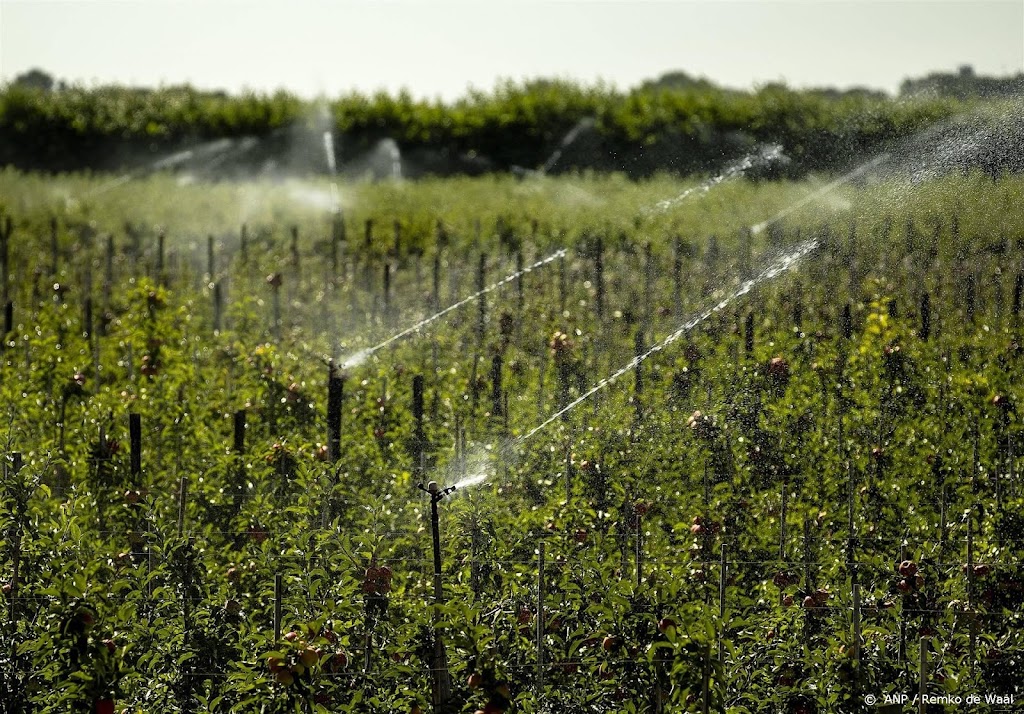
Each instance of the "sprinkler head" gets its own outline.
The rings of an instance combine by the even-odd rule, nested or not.
[[[417,488],[429,494],[433,503],[437,503],[449,494],[456,490],[454,486],[450,486],[442,490],[435,481],[430,481],[425,487],[422,482],[417,484]]]

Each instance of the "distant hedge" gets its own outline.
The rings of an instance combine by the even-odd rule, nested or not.
[[[538,168],[558,147],[562,138],[581,120],[592,116],[595,126],[565,151],[555,170],[581,169],[616,170],[640,177],[661,170],[689,173],[711,170],[760,142],[781,143],[792,162],[785,170],[790,176],[842,165],[890,140],[911,134],[923,126],[965,109],[964,103],[947,99],[892,100],[865,93],[795,91],[775,84],[750,93],[703,87],[688,89],[643,88],[624,93],[601,85],[587,87],[567,82],[536,81],[524,84],[506,83],[487,93],[475,92],[452,104],[412,99],[408,94],[347,95],[321,106],[287,94],[231,96],[185,88],[142,90],[117,87],[47,91],[11,85],[0,89],[0,164],[54,172],[88,169],[118,169],[205,140],[251,136],[268,138],[250,160],[266,160],[305,128],[312,133],[331,125],[338,132],[343,158],[355,156],[389,137],[397,142],[404,156],[419,156],[427,170],[436,164],[438,174],[460,170],[444,158],[475,157],[477,169],[503,171],[515,166]]]

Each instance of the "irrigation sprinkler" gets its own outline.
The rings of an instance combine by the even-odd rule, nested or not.
[[[427,493],[431,500],[431,524],[434,570],[434,625],[433,632],[434,648],[433,677],[434,681],[433,694],[433,702],[435,709],[444,706],[451,696],[446,654],[439,627],[440,607],[444,602],[442,579],[442,570],[438,507],[439,502],[457,489],[455,485],[442,489],[436,481],[431,481],[425,486],[421,481],[416,487]]]

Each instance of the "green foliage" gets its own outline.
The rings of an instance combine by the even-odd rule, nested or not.
[[[328,103],[326,123],[322,116],[324,106],[304,103],[289,94],[229,96],[182,87],[148,90],[115,87],[62,89],[53,93],[14,84],[0,90],[0,164],[52,171],[116,168],[148,156],[152,161],[197,141],[248,136],[271,139],[281,129],[333,129],[341,135],[347,156],[362,154],[383,139],[393,139],[410,155],[422,150],[452,157],[467,154],[486,158],[497,169],[541,166],[571,129],[584,119],[596,120],[594,136],[565,155],[557,169],[623,170],[634,176],[648,176],[662,169],[684,174],[709,171],[728,157],[741,155],[757,142],[781,143],[792,160],[786,170],[793,177],[847,163],[937,121],[968,109],[968,104],[949,99],[925,98],[897,101],[869,94],[849,93],[835,96],[770,84],[752,93],[729,91],[698,84],[680,87],[653,85],[622,92],[603,85],[586,86],[564,81],[503,82],[490,93],[476,91],[451,104],[415,99],[406,93],[343,96]]]
[[[319,185],[178,186],[161,176],[81,199],[98,182],[75,176],[47,181],[9,171],[0,175],[5,214],[13,218],[9,291],[16,317],[0,356],[4,478],[0,483],[0,581],[6,583],[0,632],[0,712],[88,711],[112,697],[119,711],[427,711],[439,635],[451,678],[452,710],[589,711],[699,711],[704,698],[733,712],[861,712],[864,694],[916,692],[921,638],[930,646],[929,691],[1017,692],[1024,596],[1018,458],[1021,348],[1012,296],[1022,255],[1021,179],[967,175],[920,183],[846,187],[756,236],[744,231],[817,187],[817,183],[727,183],[669,215],[650,217],[642,209],[687,187],[666,177],[633,184],[617,176],[522,182],[494,179],[342,186],[350,237],[370,219],[401,231],[348,241],[334,267],[326,217],[295,202],[290,191]],[[638,329],[649,346],[737,289],[748,239],[756,266],[799,240],[833,236],[798,267],[714,312],[639,366],[641,390],[632,370],[526,441],[515,440],[634,356]],[[342,359],[423,318],[436,298],[444,306],[476,289],[480,250],[487,250],[487,284],[554,247],[571,248],[568,258],[526,274],[521,303],[515,280],[487,293],[481,336],[476,302],[344,369]],[[444,603],[435,602],[428,501],[414,484],[434,479],[448,486],[479,469],[487,482],[453,493],[440,503]],[[329,358],[344,381],[341,454],[332,463],[324,447]],[[412,376],[424,375],[425,473],[417,461]],[[489,364],[501,355],[508,411],[494,414]],[[127,414],[142,420],[142,472],[131,470]],[[854,576],[862,605],[859,665],[852,631]],[[597,317],[596,237],[601,236],[604,317]],[[393,266],[389,313],[384,313],[380,267]],[[222,324],[214,330],[214,283],[226,288]],[[922,290],[929,292],[934,330],[922,334]],[[200,236],[213,234],[216,253],[211,272]],[[273,295],[280,290],[283,326],[271,325]],[[58,216],[56,262],[50,252],[49,217]],[[432,295],[431,262],[437,255],[441,296]],[[245,258],[237,232],[240,213],[248,223]],[[236,449],[235,414],[243,410],[246,428]],[[291,225],[299,226],[299,260],[290,251]],[[960,289],[977,272],[973,304]],[[85,324],[84,297],[93,299],[94,324]],[[541,542],[545,553],[542,603],[538,567]],[[106,240],[115,235],[108,285]],[[448,243],[435,241],[440,218]]]

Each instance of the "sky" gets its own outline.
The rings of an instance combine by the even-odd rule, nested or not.
[[[416,97],[453,100],[472,88],[490,91],[499,79],[563,78],[592,83],[600,79],[623,90],[676,69],[737,89],[782,81],[793,87],[869,87],[895,93],[903,79],[969,64],[980,74],[1008,75],[1024,71],[1024,0],[406,0],[0,0],[0,82],[36,67],[66,81],[87,86],[115,83],[151,87],[188,83],[204,89],[268,92],[283,88],[305,97],[406,89]]]

